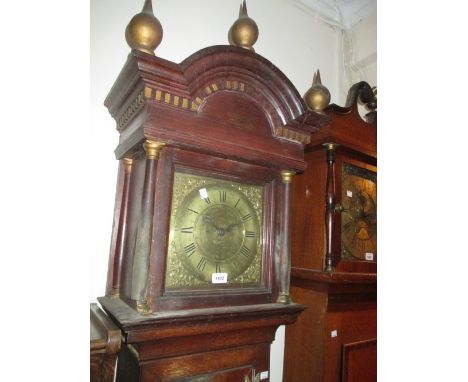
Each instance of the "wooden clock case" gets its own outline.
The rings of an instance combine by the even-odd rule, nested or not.
[[[230,381],[258,379],[261,371],[269,371],[269,351],[277,326],[294,322],[304,307],[289,301],[289,178],[284,175],[305,170],[303,148],[310,140],[310,135],[329,122],[329,117],[310,112],[289,80],[268,61],[253,52],[230,46],[216,46],[201,50],[179,64],[133,50],[104,103],[117,122],[120,139],[115,153],[120,163],[106,292],[99,300],[103,308],[123,332],[124,342],[118,365],[117,381]],[[165,290],[166,255],[168,246],[172,180],[177,169],[184,169],[197,174],[265,185],[264,244],[262,258],[262,286],[250,289],[189,289],[175,292]]]
[[[311,142],[306,146],[305,158],[308,166],[305,172],[295,177],[293,184],[292,200],[291,245],[291,295],[294,301],[307,305],[308,309],[300,316],[296,324],[286,328],[284,371],[284,381],[372,381],[376,379],[376,307],[377,261],[349,261],[341,257],[341,219],[340,212],[343,165],[347,163],[376,172],[377,168],[377,114],[375,110],[366,115],[366,121],[358,114],[358,101],[376,107],[376,99],[369,85],[361,81],[350,89],[345,107],[330,105],[325,111],[331,118],[331,123],[312,136]]]

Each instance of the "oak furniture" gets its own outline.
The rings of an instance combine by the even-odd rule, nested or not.
[[[377,126],[376,95],[367,83],[361,82],[351,87],[345,107],[330,105],[325,111],[331,118],[331,123],[313,135],[306,148],[305,160],[309,164],[304,173],[296,176],[293,181],[291,233],[291,292],[292,299],[308,307],[295,324],[286,328],[284,368],[284,382],[313,381],[319,382],[358,381],[372,382],[376,380],[376,303],[377,265],[376,218]],[[363,119],[358,113],[358,101],[368,105],[371,111]]]
[[[122,339],[120,330],[111,320],[95,303],[90,303],[90,378],[91,382],[113,382],[114,378],[117,356],[120,350]]]
[[[270,344],[279,325],[293,323],[304,307],[289,298],[290,243],[290,184],[294,174],[305,169],[303,149],[317,131],[329,122],[330,117],[309,111],[293,85],[272,63],[252,51],[232,46],[215,46],[201,50],[178,64],[136,50],[132,51],[105,102],[116,121],[120,139],[115,152],[120,162],[106,294],[99,300],[103,308],[121,330],[124,340],[117,367],[117,381],[268,381]]]

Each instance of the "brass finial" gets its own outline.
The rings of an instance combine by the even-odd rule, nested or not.
[[[244,48],[249,50],[254,51],[253,45],[254,45],[258,38],[259,32],[258,27],[254,20],[248,16],[247,11],[246,1],[244,0],[240,7],[239,14],[239,18],[234,22],[229,31],[228,38],[230,44]]]
[[[161,41],[163,36],[163,30],[161,24],[158,19],[154,16],[152,6],[152,0],[145,0],[145,1],[142,11],[133,17],[126,28],[125,35],[128,45],[133,49],[141,51],[149,54],[154,55],[154,51]]]
[[[315,112],[321,113],[328,105],[330,101],[330,93],[328,89],[322,85],[319,69],[314,75],[313,82],[311,88],[305,93],[304,98],[305,102],[309,109]]]

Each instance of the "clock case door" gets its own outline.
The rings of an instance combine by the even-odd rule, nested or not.
[[[155,304],[162,310],[173,310],[197,307],[197,308],[229,304],[235,305],[242,303],[255,304],[272,302],[277,295],[277,289],[273,259],[275,240],[269,240],[277,236],[274,230],[277,218],[275,214],[279,201],[280,188],[277,184],[281,183],[275,170],[265,167],[221,158],[174,148],[166,148],[159,159],[158,170],[158,177],[165,180],[157,183],[155,205],[164,206],[155,216],[153,234],[155,238],[155,244],[151,254],[148,285],[148,292]],[[177,289],[165,287],[167,263],[167,254],[169,245],[170,215],[173,180],[175,172],[179,172],[240,183],[250,183],[264,187],[263,197],[262,236],[263,243],[261,257],[261,283],[257,286],[245,287],[237,285],[211,284],[206,283],[202,285]]]
[[[311,136],[311,142],[305,146],[305,160],[308,165],[304,173],[297,175],[293,182],[291,236],[291,263],[294,274],[295,268],[319,271],[325,271],[327,262],[326,255],[328,243],[326,221],[328,192],[330,192],[335,206],[342,205],[342,179],[344,162],[377,173],[377,110],[369,112],[363,120],[358,109],[358,104],[367,104],[369,109],[376,108],[376,98],[367,82],[359,82],[351,87],[344,108],[333,103],[324,112],[331,117],[331,123]],[[332,213],[332,233],[331,243],[332,263],[335,272],[370,273],[375,275],[377,267],[376,261],[349,261],[341,258],[341,213],[335,209]],[[327,159],[327,146],[330,142],[334,144],[333,165]],[[328,188],[329,175],[333,180]]]
[[[305,170],[304,147],[310,140],[310,136],[331,121],[329,117],[309,111],[301,96],[286,77],[272,63],[260,56],[241,48],[228,46],[213,46],[197,52],[179,64],[133,50],[104,103],[116,121],[120,137],[115,153],[120,163],[106,292],[106,296],[120,299],[139,312],[158,312],[187,309],[277,303],[278,296],[287,301],[289,280],[289,182],[282,178],[282,171],[297,173]],[[245,288],[169,291],[164,289],[173,175],[178,166],[201,175],[236,179],[240,182],[251,182],[265,186],[262,285],[249,291]],[[142,219],[149,228],[145,233],[148,241],[143,265],[135,266],[135,249],[139,239],[137,232]],[[157,159],[152,159],[142,148],[151,141],[164,144]],[[139,284],[138,297],[134,292],[134,284]],[[128,161],[131,168],[125,171]]]
[[[336,151],[335,170],[335,189],[336,203],[342,206],[344,205],[344,199],[347,190],[344,189],[343,179],[345,166],[349,165],[355,168],[360,169],[365,173],[370,173],[377,174],[376,159],[363,154],[354,152],[345,148],[338,147]],[[350,259],[343,255],[342,222],[344,212],[334,214],[334,223],[335,230],[333,233],[333,241],[334,267],[337,272],[375,273],[377,270],[377,254],[375,253],[372,260],[368,260]]]

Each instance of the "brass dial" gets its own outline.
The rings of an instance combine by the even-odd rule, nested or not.
[[[373,172],[350,165],[345,166],[342,184],[342,215],[341,224],[342,254],[345,258],[363,260],[375,260],[377,253],[377,195],[376,176]]]
[[[170,238],[174,252],[171,256],[177,256],[185,271],[199,282],[212,283],[214,274],[227,274],[224,283],[229,283],[245,272],[251,265],[260,266],[258,259],[261,254],[262,227],[260,214],[262,210],[261,199],[251,197],[261,191],[258,186],[243,185],[239,183],[176,173],[176,176],[185,180],[186,191],[181,198],[176,211],[173,210]],[[195,180],[194,186],[190,187],[190,179]],[[261,274],[256,268],[258,276]]]

